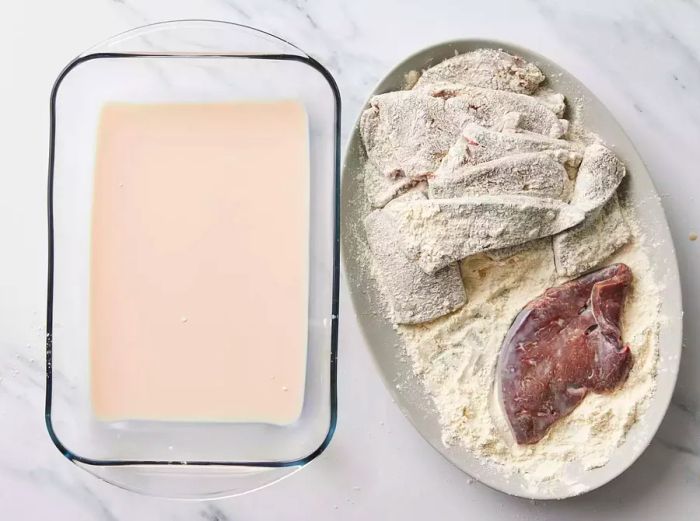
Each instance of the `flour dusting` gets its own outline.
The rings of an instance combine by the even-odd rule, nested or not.
[[[496,366],[502,341],[514,318],[522,307],[545,290],[562,282],[555,270],[551,247],[546,241],[534,243],[533,248],[501,261],[493,261],[483,255],[463,260],[461,267],[469,302],[458,312],[432,323],[416,326],[399,326],[398,331],[416,372],[435,404],[443,430],[443,442],[447,445],[460,445],[482,460],[502,466],[504,473],[519,474],[529,487],[541,488],[552,480],[565,481],[568,465],[578,461],[586,471],[604,465],[624,439],[629,429],[646,409],[654,390],[658,355],[657,342],[660,301],[647,258],[641,246],[642,237],[636,236],[633,242],[612,258],[610,262],[625,262],[636,276],[626,299],[622,328],[624,341],[629,344],[634,358],[634,364],[627,380],[621,388],[610,394],[590,393],[572,413],[555,424],[541,441],[534,445],[518,445],[512,440],[506,420],[495,394]]]

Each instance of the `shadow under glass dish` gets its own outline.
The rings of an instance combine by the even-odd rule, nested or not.
[[[340,97],[334,80],[320,64],[286,41],[253,28],[222,22],[193,20],[161,23],[135,29],[106,41],[72,61],[57,79],[52,93],[49,186],[49,274],[47,316],[47,369],[46,424],[53,441],[67,458],[105,480],[125,488],[155,495],[186,498],[212,498],[240,494],[262,487],[293,473],[321,453],[332,437],[336,419],[336,365],[338,297],[338,179]],[[300,418],[289,426],[254,423],[135,421],[101,422],[93,417],[90,400],[89,292],[91,215],[97,127],[101,108],[109,102],[156,103],[202,103],[295,99],[304,106],[309,118],[309,266],[308,337],[304,402]]]
[[[404,414],[424,438],[449,461],[466,473],[492,488],[514,495],[534,499],[558,499],[578,495],[592,490],[612,480],[630,466],[642,453],[656,432],[668,407],[675,384],[680,361],[682,330],[681,290],[673,243],[661,203],[645,165],[624,131],[597,97],[572,75],[549,59],[520,46],[492,40],[457,40],[435,45],[411,55],[387,73],[368,97],[392,91],[403,90],[407,72],[423,70],[455,55],[483,48],[501,49],[536,64],[546,76],[548,85],[565,95],[568,101],[582,99],[581,115],[587,129],[599,134],[615,151],[627,166],[629,182],[629,198],[637,213],[641,228],[655,242],[648,252],[656,281],[664,281],[660,293],[662,322],[659,333],[659,359],[657,371],[657,388],[643,417],[632,426],[623,444],[618,447],[608,463],[601,468],[585,471],[575,461],[568,470],[579,486],[571,487],[561,482],[538,491],[530,490],[520,477],[508,475],[495,465],[485,464],[460,446],[443,444],[438,414],[418,378],[413,374],[411,361],[402,350],[394,347],[401,341],[390,324],[380,313],[368,313],[381,301],[376,283],[367,266],[362,264],[362,239],[358,240],[355,229],[369,211],[359,173],[366,160],[357,122],[345,152],[342,179],[342,222],[343,259],[352,300],[362,332],[388,390]]]

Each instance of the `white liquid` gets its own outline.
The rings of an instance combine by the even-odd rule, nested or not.
[[[92,404],[96,417],[106,420],[133,419],[224,421],[250,421],[284,424],[296,421],[302,410],[306,362],[308,282],[308,193],[309,187],[308,122],[303,106],[293,101],[202,104],[108,104],[101,115],[95,173],[92,235],[90,327]]]

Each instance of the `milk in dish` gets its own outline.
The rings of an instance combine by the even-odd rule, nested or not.
[[[199,104],[143,104],[109,103],[103,108],[98,131],[91,233],[90,312],[91,387],[93,410],[99,420],[227,421],[289,424],[300,416],[304,396],[307,338],[309,221],[309,153],[308,120],[303,106],[294,100]]]

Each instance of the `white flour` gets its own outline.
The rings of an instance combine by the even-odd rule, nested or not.
[[[482,255],[463,260],[462,273],[470,302],[455,314],[422,326],[400,326],[398,330],[414,368],[434,402],[443,428],[443,442],[448,445],[461,445],[481,460],[502,466],[503,472],[520,475],[529,487],[541,490],[550,481],[567,482],[567,465],[577,461],[587,470],[604,465],[624,439],[629,429],[646,409],[654,391],[658,351],[659,297],[646,256],[638,238],[616,255],[610,262],[624,262],[632,269],[635,279],[626,300],[622,326],[624,341],[629,344],[634,357],[634,364],[628,379],[621,388],[608,395],[590,393],[570,415],[556,423],[542,440],[534,445],[520,446],[511,441],[507,422],[494,396],[496,364],[502,341],[514,318],[524,305],[550,287],[560,283],[553,264],[551,245],[546,241],[538,242],[534,248],[501,261],[493,261]]]

